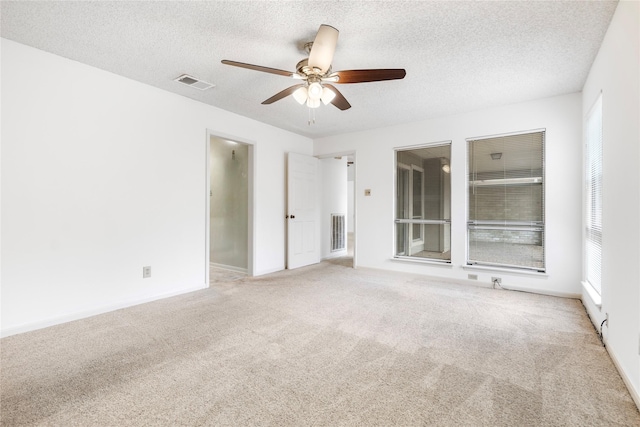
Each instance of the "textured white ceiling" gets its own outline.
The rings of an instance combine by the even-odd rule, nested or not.
[[[397,124],[504,104],[580,91],[618,2],[607,1],[506,1],[455,2],[451,1],[315,1],[105,2],[19,2],[1,1],[1,33],[3,37],[66,57],[313,138]],[[296,82],[288,78],[224,65],[219,62],[226,59],[294,71],[296,63],[306,56],[301,46],[313,39],[320,23],[335,26],[340,32],[332,69],[405,68],[408,76],[403,80],[338,86],[353,108],[343,112],[330,105],[315,110],[316,125],[307,125],[309,111],[289,97],[268,106],[260,102]],[[172,81],[184,72],[217,85],[204,92]]]

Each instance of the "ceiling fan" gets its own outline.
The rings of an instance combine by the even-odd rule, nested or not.
[[[262,102],[262,104],[271,104],[291,94],[302,105],[306,104],[310,108],[316,108],[320,106],[321,102],[326,105],[330,103],[344,111],[352,106],[332,83],[339,84],[360,83],[399,79],[403,79],[407,72],[403,69],[368,69],[358,70],[332,71],[331,66],[338,38],[338,30],[331,26],[322,24],[319,29],[313,42],[309,42],[304,46],[310,56],[298,62],[295,73],[288,71],[234,61],[222,60],[223,64],[294,78],[303,82],[287,88]]]

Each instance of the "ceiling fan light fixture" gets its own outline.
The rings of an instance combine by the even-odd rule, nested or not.
[[[332,71],[332,63],[339,33],[337,29],[329,25],[323,24],[319,28],[314,41],[304,44],[309,57],[298,61],[295,72],[230,60],[221,60],[223,64],[292,78],[301,82],[283,90],[262,102],[263,105],[269,105],[290,95],[301,105],[305,105],[311,109],[330,104],[342,111],[348,110],[351,106],[342,93],[332,83],[345,84],[375,82],[402,79],[406,76],[406,71],[402,69],[357,69],[337,71]],[[309,122],[315,122],[311,112]]]
[[[310,97],[309,97],[306,102],[308,107],[311,108],[318,108],[320,105],[320,99],[314,99]]]
[[[336,94],[330,89],[326,87],[323,87],[322,91],[321,100],[324,104],[324,105],[328,105],[335,98]]]
[[[304,105],[307,100],[308,96],[308,92],[306,87],[301,87],[295,91],[292,95],[297,102],[301,105]]]
[[[308,85],[308,95],[309,99],[318,100],[322,97],[323,93],[323,88],[321,84],[317,82],[314,82]]]

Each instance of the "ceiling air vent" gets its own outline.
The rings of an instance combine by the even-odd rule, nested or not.
[[[215,85],[198,79],[192,76],[184,74],[173,80],[203,91],[215,86]]]

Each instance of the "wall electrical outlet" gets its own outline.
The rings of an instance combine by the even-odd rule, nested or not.
[[[143,278],[150,278],[151,276],[151,268],[150,266],[146,266],[144,267],[143,268]]]
[[[476,274],[468,274],[468,279],[471,280],[476,280],[478,279],[478,275]]]

